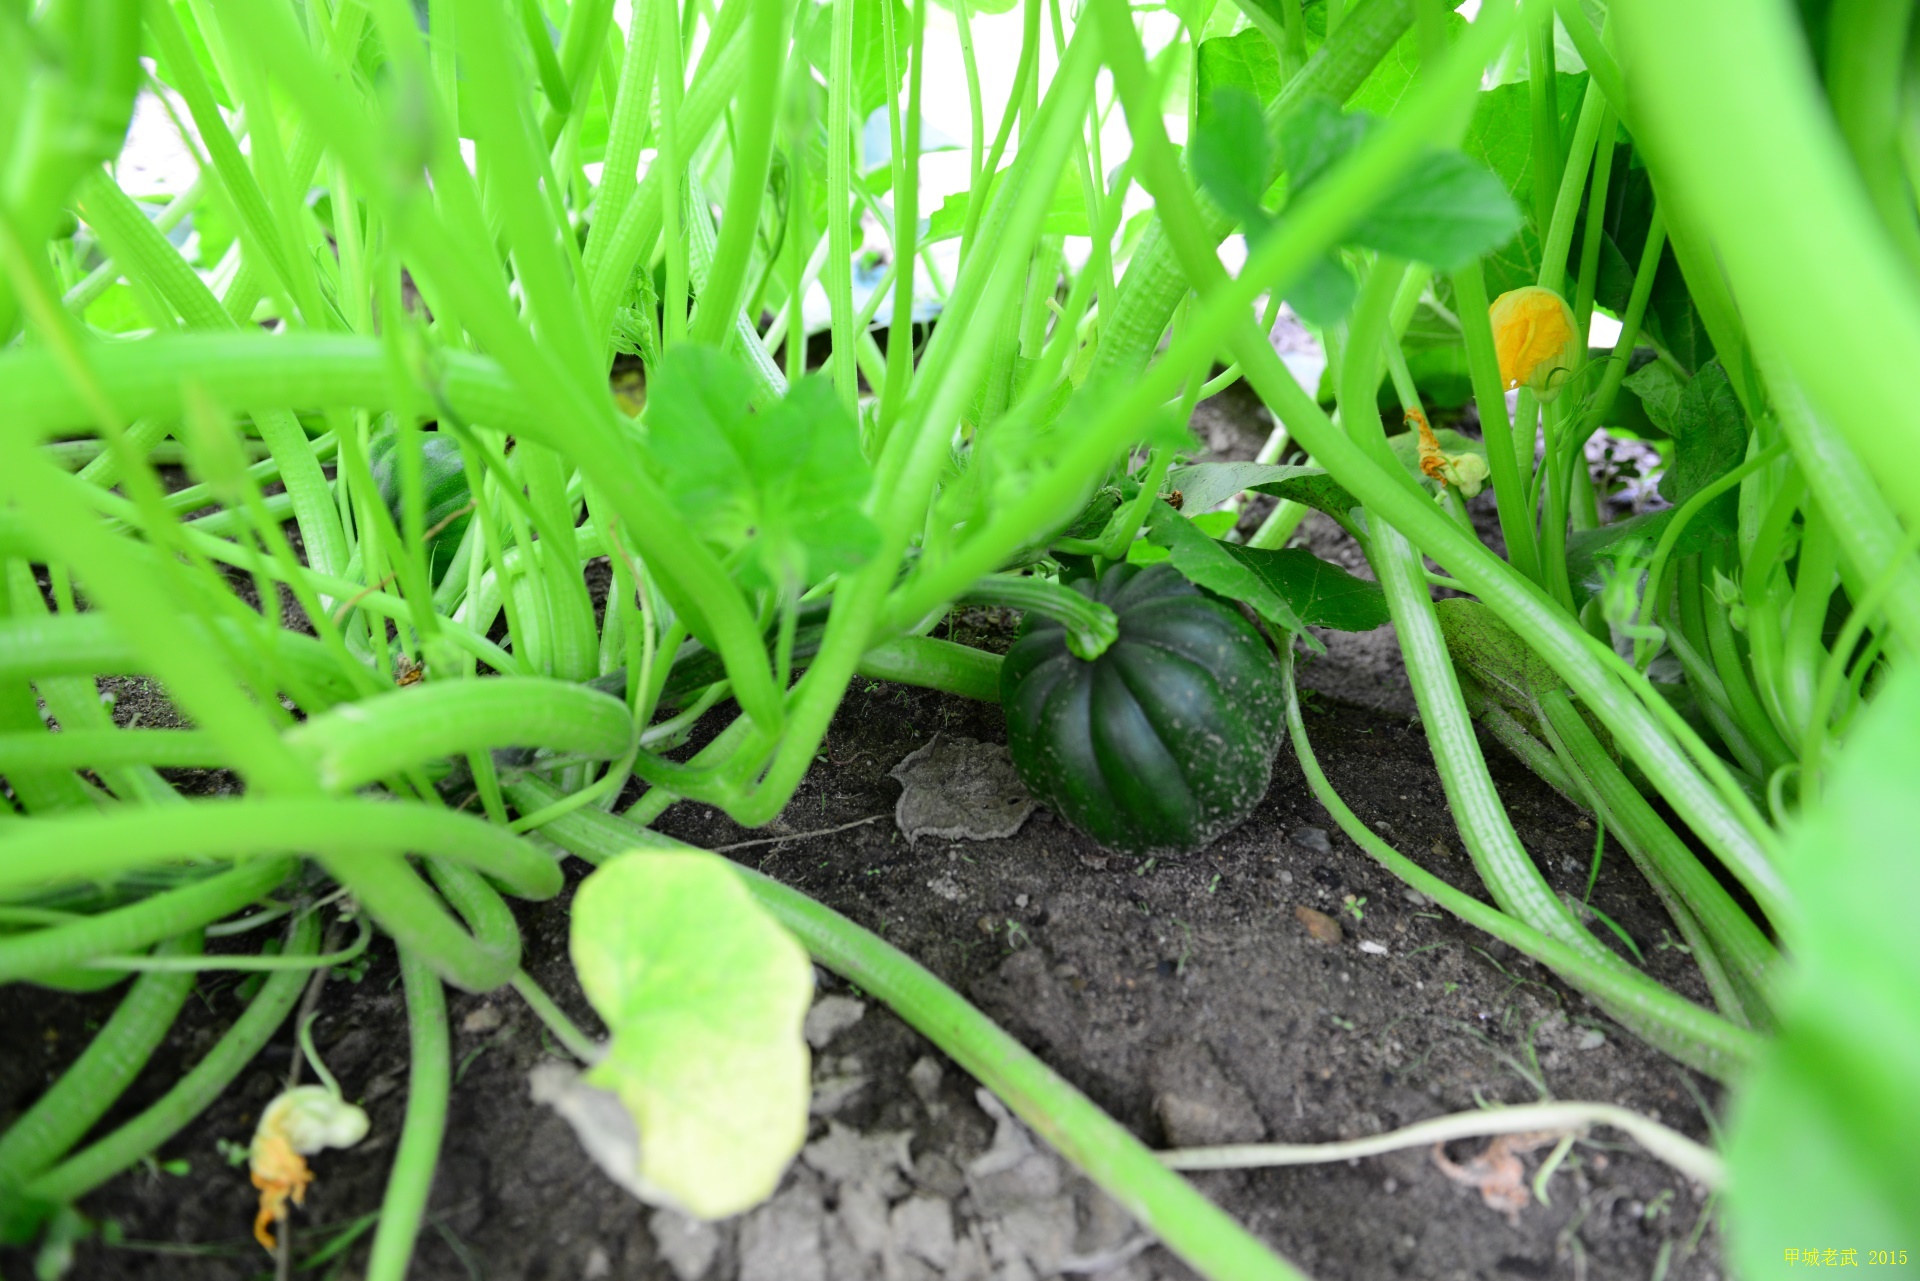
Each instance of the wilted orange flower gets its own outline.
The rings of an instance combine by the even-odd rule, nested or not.
[[[1492,303],[1489,313],[1503,386],[1510,390],[1528,384],[1543,404],[1556,398],[1572,372],[1579,355],[1579,337],[1573,312],[1561,295],[1541,286],[1529,286],[1503,293]]]
[[[370,1123],[365,1111],[340,1097],[336,1089],[318,1086],[301,1086],[284,1091],[266,1106],[250,1147],[251,1180],[261,1195],[253,1235],[269,1252],[277,1249],[273,1226],[287,1217],[287,1201],[303,1205],[306,1191],[314,1177],[304,1157],[326,1148],[349,1148],[365,1137]]]
[[[1418,461],[1422,473],[1444,487],[1450,484],[1459,489],[1463,497],[1471,498],[1477,495],[1487,482],[1488,470],[1485,460],[1472,452],[1453,454],[1446,453],[1423,412],[1417,408],[1407,408],[1405,418],[1418,432]]]

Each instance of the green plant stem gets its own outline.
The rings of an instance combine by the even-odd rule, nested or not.
[[[547,854],[473,816],[411,803],[357,799],[277,798],[250,796],[244,799],[208,799],[175,806],[124,808],[106,812],[55,816],[9,829],[0,844],[0,894],[101,879],[181,860],[254,859],[293,848],[319,856],[347,858],[372,849],[393,848],[437,855],[471,864],[520,897],[546,899],[560,892],[562,879]]]
[[[1000,319],[1024,283],[1028,256],[1094,88],[1094,41],[1081,31],[1062,54],[1059,71],[1005,180],[986,231],[1001,252],[974,258],[971,271],[964,267],[923,361],[914,394],[875,466],[874,490],[884,505],[876,514],[881,533],[879,553],[848,582],[839,586],[820,654],[792,701],[788,730],[758,787],[732,811],[739,822],[768,822],[786,803],[809,767],[856,665],[869,644],[909,540],[924,529],[928,504],[950,455],[949,443]]]
[[[826,265],[827,296],[829,300],[833,382],[843,408],[851,414],[857,411],[858,374],[853,357],[855,333],[852,281],[854,249],[851,201],[851,155],[854,125],[852,112],[855,0],[832,0],[828,87],[827,146],[827,197],[828,253]]]
[[[1824,664],[1814,696],[1803,762],[1817,772],[1824,767],[1825,750],[1836,698],[1846,677],[1848,663],[1853,657],[1862,635],[1880,617],[1883,604],[1892,597],[1900,580],[1911,572],[1913,555],[1920,550],[1920,525],[1909,533],[1900,552],[1853,605]],[[1871,660],[1862,657],[1863,665]]]
[[[1911,466],[1920,442],[1912,417],[1909,370],[1920,366],[1920,306],[1906,262],[1891,243],[1838,133],[1805,52],[1804,36],[1790,11],[1773,6],[1754,8],[1729,0],[1631,0],[1614,8],[1625,61],[1634,67],[1639,108],[1633,125],[1665,181],[1671,183],[1710,235],[1756,347],[1771,351],[1818,411],[1831,421],[1909,524],[1920,523],[1920,471]],[[1780,244],[1807,245],[1808,252],[1782,257]]]
[[[689,335],[693,341],[721,344],[733,327],[740,308],[772,155],[777,112],[786,68],[790,5],[783,0],[732,0],[752,5],[748,21],[746,82],[735,106],[730,179],[716,258]]]
[[[372,925],[362,917],[355,939],[345,947],[328,952],[296,957],[265,954],[225,954],[185,956],[121,955],[95,956],[86,961],[83,968],[121,973],[177,972],[195,974],[221,972],[260,973],[294,968],[310,972],[349,965],[365,953],[372,940]]]
[[[1531,113],[1531,151],[1533,178],[1534,225],[1543,242],[1548,239],[1564,162],[1559,130],[1558,93],[1554,45],[1554,14],[1547,5],[1534,5],[1527,23],[1528,95]],[[1543,271],[1548,260],[1543,257]]]
[[[1657,203],[1649,219],[1649,226],[1627,305],[1622,317],[1622,328],[1594,396],[1588,421],[1598,424],[1609,414],[1620,387],[1629,370],[1633,349],[1640,332],[1666,242],[1666,225],[1662,208]]]
[[[1846,513],[1846,519],[1835,522],[1835,534],[1858,582],[1872,582],[1883,572],[1895,575],[1881,602],[1891,629],[1909,660],[1920,656],[1920,567],[1906,548],[1907,537],[1863,459],[1808,399],[1794,375],[1772,350],[1763,346],[1756,351],[1757,363],[1768,386],[1782,432],[1791,443],[1810,488],[1825,511]]]
[[[831,910],[755,871],[735,866],[761,904],[803,943],[815,959],[879,998],[1008,1103],[1010,1109],[1124,1207],[1178,1256],[1204,1275],[1234,1281],[1268,1278],[1297,1280],[1300,1274],[1159,1162],[1151,1151],[952,989],[900,951]],[[548,834],[581,857],[596,864],[634,848],[686,848],[670,839],[632,826],[611,815],[583,812],[555,825]],[[550,787],[527,779],[509,789],[518,805],[547,803],[555,795]]]
[[[365,1273],[369,1281],[400,1281],[408,1275],[412,1254],[424,1216],[446,1128],[452,1073],[446,1002],[440,976],[420,957],[403,946],[399,955],[407,1006],[410,1056],[406,1112]]]
[[[745,601],[706,546],[679,536],[672,503],[621,442],[622,427],[604,385],[604,365],[592,350],[570,351],[562,337],[581,324],[571,294],[563,298],[558,250],[543,240],[540,228],[550,217],[532,179],[507,207],[523,206],[510,222],[524,255],[530,297],[552,324],[546,344],[537,344],[501,292],[460,257],[458,238],[448,237],[419,190],[394,188],[390,169],[369,148],[374,129],[360,104],[311,56],[283,10],[242,5],[233,12],[251,27],[251,42],[269,61],[286,94],[307,111],[366,188],[368,201],[383,212],[419,274],[435,283],[464,325],[509,367],[532,401],[569,426],[567,443],[598,458],[596,481],[679,612],[727,654],[736,695],[758,722],[776,728],[782,721],[782,702]],[[468,175],[456,156],[435,168],[436,194],[458,191]],[[611,300],[600,310],[601,291],[595,289],[597,332],[606,333]],[[496,41],[476,38],[478,48],[496,62]],[[382,364],[383,399],[393,395],[389,366]],[[495,124],[508,144],[513,142],[511,121]],[[516,157],[521,148],[509,145],[501,154]]]
[[[1920,281],[1920,225],[1899,153],[1901,89],[1913,16],[1912,7],[1897,0],[1837,0],[1827,24],[1825,82],[1835,118],[1883,225],[1916,281]]]
[[[391,696],[358,702],[310,719],[287,733],[287,741],[312,766],[326,791],[343,794],[427,760],[464,751],[510,746],[539,747],[601,759],[618,759],[634,745],[631,714],[622,701],[580,684],[535,677],[498,677],[485,681],[432,681]]]
[[[919,0],[911,5],[908,77],[908,100],[903,135],[896,143],[894,174],[893,258],[896,266],[892,315],[887,351],[887,373],[882,392],[880,423],[883,436],[904,404],[913,369],[913,316],[919,228],[919,175],[922,140],[922,104],[926,51],[926,22],[929,0]],[[883,15],[891,16],[891,4],[882,7]],[[897,105],[897,94],[888,99]]]
[[[140,977],[82,1053],[31,1106],[12,1120],[0,1138],[0,1199],[60,1159],[124,1093],[167,1034],[197,980],[191,971],[151,972]],[[202,941],[199,931],[190,931],[156,949],[155,956],[180,957],[198,955]]]
[[[309,977],[303,970],[285,970],[270,975],[242,1014],[196,1065],[182,1076],[157,1102],[101,1139],[29,1182],[23,1190],[24,1197],[47,1204],[69,1204],[128,1168],[176,1134],[222,1094],[265,1045],[293,1009]],[[298,956],[316,952],[320,933],[318,915],[312,913],[296,920],[283,955]]]
[[[1572,983],[1646,1019],[1658,1019],[1676,1036],[1706,1049],[1712,1066],[1704,1069],[1722,1080],[1734,1077],[1753,1061],[1763,1042],[1751,1032],[1699,1008],[1624,965],[1598,963],[1580,951],[1465,894],[1396,851],[1363,823],[1332,787],[1317,762],[1300,716],[1297,696],[1293,695],[1290,662],[1287,722],[1297,756],[1313,793],[1348,837],[1407,884],[1430,897],[1455,916],[1549,966]]]
[[[295,864],[287,858],[259,859],[182,886],[151,894],[127,905],[85,915],[45,928],[0,936],[0,983],[26,981],[76,967],[95,956],[132,953],[161,940],[202,928],[266,896],[287,879]]]
[[[1076,657],[1090,661],[1104,652],[1118,636],[1118,622],[1112,610],[1069,586],[1049,579],[998,573],[983,578],[958,599],[957,603],[1007,607],[1061,622],[1067,628],[1069,649]]]
[[[1329,1163],[1378,1155],[1466,1138],[1549,1130],[1583,1132],[1592,1125],[1604,1125],[1624,1131],[1676,1171],[1712,1189],[1726,1182],[1725,1162],[1718,1153],[1669,1128],[1629,1110],[1611,1104],[1560,1101],[1481,1109],[1429,1119],[1383,1134],[1360,1139],[1312,1144],[1253,1144],[1177,1149],[1159,1154],[1170,1168],[1188,1170],[1244,1169]]]
[[[1578,216],[1601,129],[1607,115],[1607,102],[1598,84],[1589,79],[1563,171],[1559,175],[1548,222],[1542,238],[1540,285],[1563,296],[1574,228]],[[1542,5],[1549,43],[1551,49],[1552,13]],[[1558,146],[1556,117],[1554,145]],[[1540,152],[1536,146],[1536,162]]]
[[[1770,985],[1779,960],[1777,951],[1719,881],[1698,860],[1620,770],[1562,691],[1550,691],[1539,700],[1543,721],[1590,788],[1597,812],[1664,899],[1679,901],[1688,916],[1674,915],[1691,945],[1723,1012],[1737,1023],[1762,1029],[1771,1028]]]
[[[1450,275],[1458,306],[1470,374],[1509,563],[1528,580],[1544,587],[1528,489],[1519,469],[1488,313],[1489,305],[1482,266],[1477,260]]]
[[[80,191],[79,210],[112,249],[131,279],[149,279],[186,321],[189,328],[231,332],[236,326],[204,283],[130,197],[103,171],[89,176]],[[254,410],[252,417],[273,454],[275,466],[292,499],[310,564],[321,573],[335,573],[347,560],[346,537],[320,467],[293,413],[279,407]]]
[[[1449,53],[1444,69],[1419,81],[1390,123],[1313,187],[1283,225],[1257,247],[1239,278],[1227,283],[1205,237],[1182,232],[1168,236],[1204,299],[1187,343],[1206,352],[1230,341],[1259,393],[1312,456],[1373,511],[1419,540],[1420,547],[1514,627],[1600,717],[1685,819],[1737,875],[1776,922],[1793,920],[1791,902],[1772,863],[1773,835],[1749,804],[1710,782],[1674,741],[1675,732],[1620,684],[1597,644],[1528,583],[1451,521],[1398,468],[1386,473],[1340,433],[1288,373],[1266,340],[1246,318],[1252,296],[1270,287],[1281,287],[1338,236],[1353,208],[1364,208],[1420,147],[1424,130],[1442,127],[1451,96],[1476,91],[1482,60],[1505,31],[1502,9],[1487,9]],[[1178,371],[1140,376],[1120,403],[1166,393]],[[1192,207],[1191,195],[1153,180],[1163,219],[1170,207]],[[1163,366],[1184,354],[1176,347]]]
[[[684,69],[681,62],[681,22],[677,0],[650,0],[659,46],[659,117],[656,161],[667,189],[659,194],[661,229],[665,250],[665,272],[662,341],[668,347],[685,340],[688,322],[689,270],[687,248],[682,226],[687,210],[685,185],[690,175],[682,159],[678,120],[684,91]]]
[[[1667,598],[1666,568],[1679,538],[1693,519],[1711,502],[1786,453],[1787,443],[1783,441],[1762,451],[1689,497],[1668,522],[1648,563],[1641,622],[1654,622],[1659,604]],[[1644,661],[1637,656],[1642,644],[1636,640],[1636,665],[1644,669],[1652,657],[1652,647],[1647,647]]]
[[[605,1056],[605,1047],[583,1032],[549,995],[522,970],[512,981],[513,988],[527,1003],[542,1023],[567,1050],[583,1063],[593,1064]]]

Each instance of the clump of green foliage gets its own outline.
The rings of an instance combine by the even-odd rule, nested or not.
[[[1152,849],[1202,840],[1260,790],[1283,721],[1321,800],[1368,852],[1447,909],[1538,959],[1677,1061],[1750,1091],[1732,1144],[1736,1253],[1756,1276],[1778,1265],[1772,1233],[1885,1245],[1914,1228],[1920,961],[1895,919],[1914,860],[1899,771],[1916,766],[1911,651],[1920,644],[1920,479],[1906,381],[1920,359],[1920,226],[1904,6],[1676,0],[1487,0],[1470,23],[1436,0],[1177,0],[1172,42],[1150,50],[1129,0],[1020,0],[1020,54],[1005,103],[985,103],[972,35],[987,6],[864,0],[612,0],[55,0],[0,9],[0,980],[77,991],[131,984],[90,1047],[0,1138],[0,1236],[71,1244],[73,1204],[186,1126],[278,1032],[312,978],[360,956],[374,927],[399,945],[414,1078],[367,1275],[404,1276],[444,1126],[451,1079],[443,986],[518,989],[638,1126],[635,1192],[718,1213],[765,1193],[804,1123],[801,944],[930,1034],[1209,1277],[1299,1275],[958,996],[879,939],[774,882],[678,850],[648,825],[681,798],[759,825],[788,804],[856,674],[998,699],[1000,659],[929,634],[959,600],[1026,610],[1071,685],[1128,638],[1124,580],[1174,582],[1248,653],[1140,668],[1131,746],[1163,754],[1236,687],[1260,687],[1236,750],[1158,774],[1199,800],[1136,821]],[[1313,627],[1367,629],[1392,620],[1455,822],[1492,904],[1449,887],[1366,829],[1319,775],[1289,680]],[[1593,816],[1630,856],[1700,969],[1709,1005],[1657,984],[1551,889],[1511,825],[1486,767],[1480,729]],[[575,931],[576,961],[613,1037],[594,1045],[525,976],[509,900],[558,894],[557,848],[599,864]],[[152,1107],[82,1146],[177,1016],[199,971],[261,970],[242,1015]],[[760,1092],[768,1148],[676,1127],[665,1150],[724,1152],[681,1184],[644,1165],[648,1129],[690,1081]],[[970,98],[965,193],[923,208],[926,64],[946,32],[961,52]],[[181,118],[200,176],[162,204],[129,195],[112,166],[144,82]],[[1281,425],[1254,462],[1198,463],[1184,424],[1199,399],[1244,378]],[[1658,443],[1663,510],[1614,520],[1584,458],[1601,429]],[[1013,739],[1070,745],[1032,779],[1063,797],[1093,791],[1101,729],[1041,724],[1048,700],[1010,698]],[[181,725],[121,726],[100,703],[99,677],[153,677]],[[1285,545],[1310,510],[1339,523],[1366,551],[1371,583]],[[1267,339],[1283,302],[1322,340],[1326,382],[1304,388]],[[742,1022],[667,1062],[647,1030],[701,1024],[689,992]],[[729,925],[684,940],[660,907],[681,894]],[[1478,538],[1465,503],[1490,482],[1504,553]],[[235,795],[181,795],[181,767],[231,771]],[[855,295],[865,222],[888,244],[878,283]],[[824,300],[827,362],[808,366],[809,297]],[[731,717],[691,759],[669,757],[703,716]],[[605,924],[643,901],[657,929],[623,940]],[[615,356],[639,366],[643,399],[609,386]],[[1233,515],[1256,494],[1277,502],[1244,538]],[[1610,354],[1583,342],[1600,312],[1621,326]],[[1428,425],[1470,405],[1479,437]],[[1128,154],[1103,156],[1103,122],[1119,118]],[[1811,1169],[1832,1198],[1781,1195]],[[1248,252],[1230,273],[1216,250],[1236,233]],[[735,952],[765,984],[725,983]]]

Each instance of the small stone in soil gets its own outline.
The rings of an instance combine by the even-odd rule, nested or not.
[[[1149,1083],[1155,1091],[1153,1105],[1169,1143],[1177,1147],[1213,1146],[1232,1143],[1257,1142],[1265,1137],[1266,1128],[1247,1092],[1227,1076],[1205,1043],[1182,1042],[1156,1055],[1149,1068]]]
[[[649,1229],[658,1250],[679,1281],[698,1281],[711,1267],[721,1243],[720,1230],[714,1223],[698,1219],[663,1207],[655,1211],[648,1221]]]
[[[1332,852],[1328,833],[1324,829],[1308,826],[1294,828],[1289,835],[1290,842],[1303,849],[1323,855]]]
[[[1294,910],[1296,918],[1306,929],[1309,935],[1317,941],[1328,944],[1339,944],[1344,936],[1338,922],[1326,914],[1305,905],[1298,905]]]
[[[865,1004],[852,998],[838,995],[829,995],[820,998],[808,1012],[803,1027],[805,1037],[809,1045],[816,1050],[825,1048],[838,1035],[860,1021],[866,1010]]]

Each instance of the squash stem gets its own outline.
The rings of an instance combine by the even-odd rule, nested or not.
[[[1091,660],[1099,657],[1118,636],[1117,620],[1111,608],[1058,581],[1030,576],[995,574],[984,577],[958,599],[962,604],[1008,607],[1058,621],[1066,627],[1069,649],[1078,659]]]

